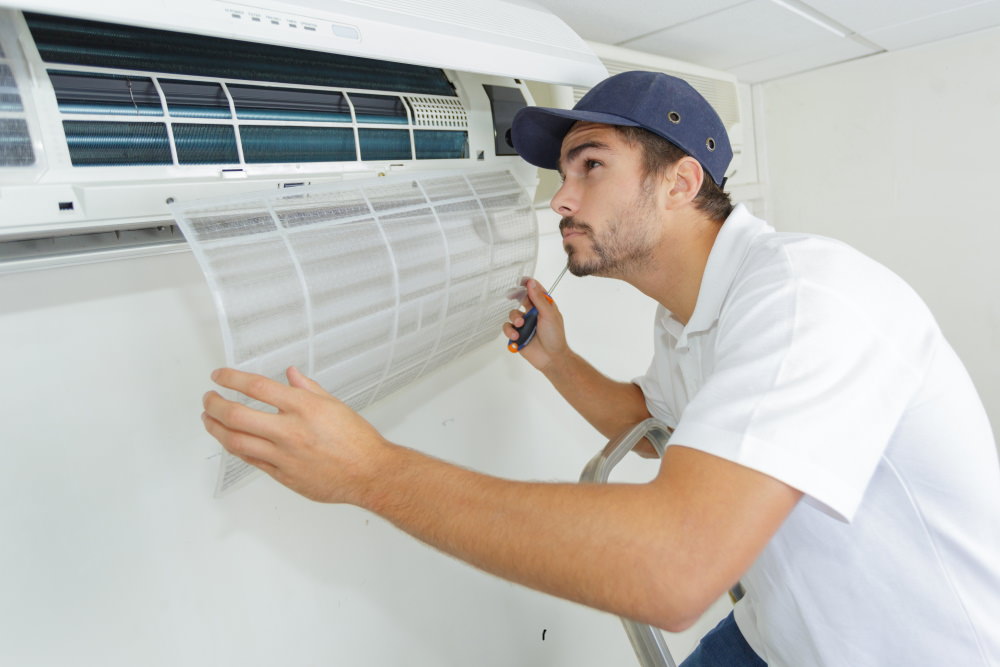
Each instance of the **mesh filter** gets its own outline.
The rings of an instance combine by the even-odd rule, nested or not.
[[[35,156],[22,101],[14,74],[11,68],[5,61],[4,53],[0,49],[0,167],[28,167],[35,164]]]
[[[509,310],[517,305],[507,296],[534,267],[537,248],[536,222],[530,198],[508,171],[376,179],[172,205],[172,209],[203,270],[215,298],[229,365],[283,381],[285,368],[294,364],[351,407],[359,410],[473,348],[496,338]],[[226,455],[216,492],[223,493],[250,476],[245,464]]]

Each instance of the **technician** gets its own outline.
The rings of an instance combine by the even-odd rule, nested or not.
[[[226,368],[212,374],[217,383],[277,407],[277,415],[256,411],[209,391],[205,398],[205,426],[225,447],[310,499],[365,506],[418,538],[489,572],[550,593],[670,630],[684,630],[739,579],[747,592],[732,614],[705,638],[684,666],[720,665],[829,666],[1000,665],[1000,465],[986,413],[965,370],[922,301],[899,277],[844,244],[811,235],[777,233],[742,206],[732,207],[723,188],[732,153],[723,125],[708,103],[682,80],[658,73],[626,72],[599,83],[571,110],[527,108],[514,119],[514,146],[530,164],[559,170],[564,182],[553,199],[572,273],[619,278],[659,302],[654,328],[655,353],[648,372],[634,382],[619,383],[603,376],[567,346],[561,315],[534,280],[528,282],[528,301],[539,310],[537,337],[521,352],[593,426],[610,439],[651,414],[675,429],[655,480],[644,485],[584,485],[511,482],[468,471],[384,440],[366,421],[292,368],[286,385]],[[503,333],[514,339],[523,313],[514,311]],[[607,579],[609,565],[621,576]]]

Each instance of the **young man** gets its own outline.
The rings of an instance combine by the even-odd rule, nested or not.
[[[227,448],[311,499],[358,504],[380,514],[416,537],[488,571],[550,593],[672,630],[687,627],[739,578],[748,592],[734,614],[709,635],[686,665],[999,665],[1000,654],[1000,467],[986,414],[964,369],[919,298],[892,273],[842,244],[816,237],[776,233],[740,205],[733,210],[721,188],[732,153],[723,126],[707,102],[684,82],[662,74],[628,72],[601,82],[571,110],[529,108],[517,114],[512,134],[517,151],[531,163],[560,170],[564,184],[553,199],[572,272],[624,279],[660,303],[654,331],[656,352],[648,373],[634,383],[617,383],[600,374],[568,348],[558,310],[535,281],[528,284],[528,298],[540,311],[535,341],[521,352],[600,431],[610,438],[652,413],[675,429],[655,480],[645,485],[575,485],[508,482],[457,468],[385,441],[369,424],[292,368],[287,386],[233,370],[216,371],[214,380],[279,408],[278,415],[256,412],[210,392],[205,399],[205,427]],[[610,561],[625,577],[610,583],[601,575]],[[513,339],[522,314],[515,311],[503,332]]]

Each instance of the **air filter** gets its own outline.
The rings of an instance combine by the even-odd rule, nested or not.
[[[361,409],[483,343],[496,339],[510,309],[518,305],[511,297],[523,277],[533,272],[537,251],[537,227],[530,197],[508,171],[441,174],[354,180],[331,186],[292,188],[214,200],[176,203],[171,207],[204,272],[216,302],[228,365],[283,381],[286,368],[293,364],[353,408]],[[217,495],[250,478],[255,469],[226,454],[217,485]]]

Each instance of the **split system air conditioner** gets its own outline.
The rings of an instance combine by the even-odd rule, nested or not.
[[[291,2],[237,2],[186,0],[77,2],[69,0],[0,0],[0,271],[135,253],[132,249],[182,241],[168,207],[172,202],[396,173],[420,173],[447,170],[508,170],[526,189],[535,187],[535,170],[516,157],[506,137],[514,112],[532,101],[524,80],[590,86],[607,74],[588,46],[559,19],[542,9],[502,1],[298,0]]]

